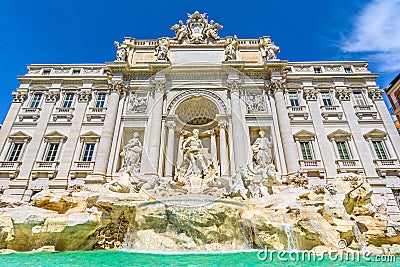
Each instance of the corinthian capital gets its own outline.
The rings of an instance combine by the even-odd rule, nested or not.
[[[314,88],[305,88],[303,92],[303,94],[306,100],[309,101],[315,101],[317,100],[318,90],[317,90]]]
[[[116,92],[120,94],[124,94],[128,88],[129,86],[124,83],[124,81],[120,80],[109,80],[108,82],[109,88],[111,92]]]
[[[91,96],[91,92],[89,91],[79,91],[78,93],[77,91],[78,101],[81,102],[88,102],[90,100]]]
[[[152,78],[150,87],[153,92],[161,92],[165,91],[167,86],[166,80],[165,78],[163,79],[153,79]]]
[[[20,103],[24,102],[27,99],[28,95],[26,92],[12,92],[13,100],[13,102]]]
[[[346,101],[350,100],[350,97],[351,91],[346,87],[342,88],[336,88],[336,94],[337,98],[341,101]]]
[[[368,88],[367,89],[368,93],[370,96],[372,100],[379,100],[383,99],[382,94],[384,92],[377,87],[370,87]]]
[[[232,92],[237,92],[241,93],[243,89],[242,83],[241,80],[229,80],[229,78],[227,81],[227,85],[228,89]]]
[[[282,78],[280,79],[272,78],[270,79],[265,81],[265,86],[266,90],[267,90],[272,94],[276,93],[275,92],[281,91],[283,92],[285,90],[286,86],[286,79]]]
[[[49,91],[44,93],[45,97],[45,101],[48,102],[56,102],[60,94],[60,92],[59,91],[55,92],[53,91]]]

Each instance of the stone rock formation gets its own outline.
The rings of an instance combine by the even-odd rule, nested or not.
[[[272,187],[273,194],[260,198],[249,198],[244,201],[240,195],[231,199],[227,199],[204,195],[189,195],[157,197],[134,192],[126,193],[111,192],[106,186],[87,188],[75,188],[63,193],[44,191],[35,195],[31,203],[21,203],[5,196],[1,197],[0,222],[0,248],[4,251],[27,251],[51,248],[51,251],[58,251],[125,248],[139,250],[190,251],[196,250],[209,251],[220,251],[257,248],[284,250],[298,249],[319,251],[324,248],[343,248],[343,244],[353,249],[363,249],[381,253],[387,252],[398,253],[400,240],[400,224],[391,220],[385,215],[382,196],[373,196],[366,178],[357,175],[347,174],[325,186],[315,186],[308,188],[296,185],[276,185]]]

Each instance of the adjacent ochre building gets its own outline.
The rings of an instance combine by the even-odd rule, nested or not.
[[[376,83],[377,74],[368,71],[366,62],[323,61],[319,62],[293,62],[277,59],[279,48],[267,37],[252,39],[241,39],[236,36],[221,38],[217,35],[221,25],[196,12],[190,15],[186,23],[181,22],[173,26],[176,37],[153,40],[138,40],[128,37],[120,44],[116,41],[117,61],[100,64],[69,64],[29,65],[27,75],[18,77],[21,86],[13,93],[14,100],[1,129],[0,140],[0,187],[2,192],[26,200],[43,189],[64,190],[75,184],[99,184],[117,178],[123,163],[121,152],[136,131],[143,147],[137,172],[144,177],[155,174],[173,180],[183,162],[182,142],[197,128],[205,151],[205,158],[212,163],[220,177],[231,177],[238,167],[253,163],[251,147],[262,129],[272,141],[273,162],[279,175],[285,180],[300,175],[308,179],[310,185],[327,183],[340,173],[353,172],[365,175],[377,194],[384,195],[387,200],[387,214],[396,220],[400,220],[399,204],[394,197],[400,193],[400,138],[382,98],[381,91]]]
[[[400,134],[400,74],[398,74],[392,81],[389,86],[386,90],[387,95],[392,108],[393,108],[393,113],[392,113],[395,118],[394,121],[395,125],[399,132]]]

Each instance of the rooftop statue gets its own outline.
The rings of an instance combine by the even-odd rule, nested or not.
[[[116,54],[116,61],[123,61],[123,62],[127,61],[127,52],[126,47],[121,44],[117,41],[114,41],[114,45],[117,49]]]

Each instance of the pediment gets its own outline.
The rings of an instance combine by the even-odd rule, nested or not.
[[[83,141],[93,140],[95,141],[100,139],[100,135],[92,131],[90,131],[85,133],[80,136],[80,140]]]
[[[309,139],[314,139],[315,135],[315,134],[311,132],[304,129],[301,130],[294,134],[294,138],[297,139],[306,139],[311,140]]]
[[[365,134],[364,135],[365,138],[382,138],[386,137],[387,133],[381,130],[377,129],[374,129]]]
[[[351,137],[351,133],[348,132],[341,129],[339,129],[331,133],[327,136],[329,140],[330,139],[346,139],[350,137]]]
[[[9,134],[9,138],[12,142],[17,141],[29,141],[33,138],[32,137],[21,131],[18,131],[14,133],[10,135]]]
[[[66,136],[61,133],[57,131],[52,131],[54,132],[51,132],[45,135],[44,138],[46,141],[53,140],[61,140],[65,141],[67,138],[67,136]]]

